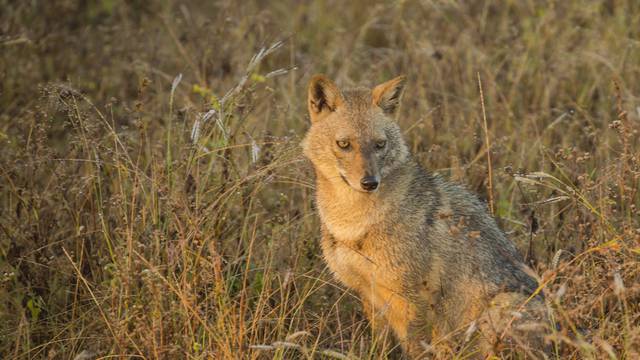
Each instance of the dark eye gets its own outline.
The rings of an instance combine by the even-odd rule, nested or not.
[[[351,146],[350,145],[349,141],[343,140],[339,140],[338,142],[337,140],[337,145],[342,149],[347,149]]]
[[[386,144],[386,140],[379,140],[381,141],[377,141],[375,144],[376,149],[381,149],[385,148]]]

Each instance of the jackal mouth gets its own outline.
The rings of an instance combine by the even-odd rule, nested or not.
[[[344,175],[342,173],[338,174],[340,175],[340,177],[345,183],[346,184],[349,186],[351,186]]]

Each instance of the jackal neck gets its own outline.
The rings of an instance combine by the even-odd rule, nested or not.
[[[340,179],[329,179],[323,176],[320,172],[316,170],[316,197],[318,209],[322,222],[337,241],[348,243],[357,241],[367,234],[372,228],[381,226],[384,219],[400,205],[410,181],[410,174],[402,172],[391,181],[383,182],[376,193],[364,193],[353,189]]]

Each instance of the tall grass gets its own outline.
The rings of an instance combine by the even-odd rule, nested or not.
[[[558,330],[548,336],[558,358],[631,359],[640,356],[640,194],[640,100],[640,4],[630,0],[578,2],[427,1],[371,4],[363,2],[163,2],[1,2],[0,180],[0,357],[84,359],[114,356],[137,358],[395,358],[400,355],[391,338],[374,338],[355,295],[334,280],[321,259],[319,225],[313,202],[313,173],[297,147],[307,125],[305,89],[309,75],[322,71],[344,85],[372,85],[402,73],[409,81],[398,119],[413,152],[423,165],[463,183],[486,199],[491,192],[497,219],[541,277],[546,297],[556,316]],[[442,358],[464,357],[464,350],[433,343],[433,355]]]

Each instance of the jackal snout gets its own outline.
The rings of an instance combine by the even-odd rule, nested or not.
[[[379,181],[377,177],[375,176],[366,176],[361,179],[360,183],[362,188],[367,191],[373,191],[378,188]]]
[[[378,162],[380,154],[374,149],[375,145],[367,144],[363,144],[360,141],[353,139],[354,144],[349,144],[352,149],[348,150],[354,154],[337,154],[337,167],[340,175],[346,184],[359,191],[370,192],[376,191],[381,182],[381,179]]]

